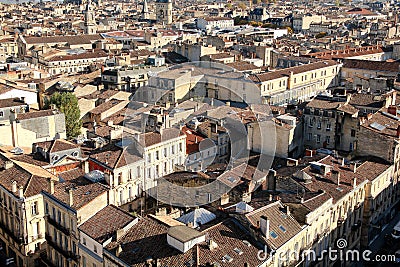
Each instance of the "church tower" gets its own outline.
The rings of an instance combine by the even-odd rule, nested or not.
[[[141,17],[142,19],[147,20],[149,19],[149,14],[147,2],[148,1],[144,0],[143,5]]]
[[[90,0],[87,0],[87,2],[85,10],[85,20],[84,22],[85,34],[95,34],[97,30],[96,28],[96,24],[94,16],[94,11]]]
[[[167,25],[172,23],[172,1],[170,0],[157,0],[156,3],[156,14],[157,22],[161,24]]]

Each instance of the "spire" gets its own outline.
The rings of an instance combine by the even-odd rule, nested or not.
[[[149,14],[147,2],[148,1],[144,0],[143,4],[142,13],[142,18],[147,20],[148,18],[149,20]]]

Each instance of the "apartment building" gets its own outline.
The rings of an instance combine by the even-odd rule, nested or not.
[[[79,243],[80,239],[78,228],[79,226],[94,215],[101,209],[107,206],[110,202],[109,187],[102,183],[100,179],[93,182],[90,176],[86,176],[84,172],[80,167],[57,174],[60,178],[58,182],[50,180],[46,183],[47,187],[43,192],[43,199],[44,211],[46,215],[46,225],[45,232],[47,244],[46,252],[41,255],[42,264],[46,266],[69,266],[73,267],[82,266],[81,256]]]
[[[234,21],[232,18],[226,17],[206,17],[204,18],[198,18],[196,21],[196,25],[198,29],[203,30],[208,32],[209,31],[216,29],[222,29],[232,27],[234,26]]]
[[[350,152],[355,150],[357,146],[357,139],[356,135],[358,131],[358,110],[352,106],[348,104],[351,96],[350,95],[346,98],[342,97],[333,97],[317,96],[307,104],[304,110],[304,143],[306,147],[314,149],[323,147],[324,148],[333,149]]]
[[[15,147],[19,146],[20,147],[31,149],[33,143],[61,138],[66,138],[65,118],[64,114],[55,109],[48,109],[50,110],[33,111],[22,113],[11,112],[10,117],[8,122],[5,121],[0,127],[0,134],[2,137],[1,144]]]
[[[18,57],[18,46],[16,41],[15,38],[4,38],[0,40],[0,60],[4,62],[5,62],[7,58],[12,57]]]
[[[250,79],[259,87],[263,101],[271,105],[282,105],[298,103],[307,100],[331,87],[338,86],[339,84],[339,74],[342,64],[335,61],[324,61],[306,64],[284,69],[259,74],[251,75]]]
[[[135,92],[139,87],[144,86],[148,84],[149,74],[155,72],[155,73],[166,69],[162,67],[148,67],[150,66],[142,67],[135,67],[122,67],[104,70],[101,75],[101,80],[104,85],[106,89],[115,89],[123,91],[131,92]]]
[[[102,181],[106,183],[111,188],[110,197],[111,202],[118,206],[123,206],[127,209],[132,209],[132,202],[137,198],[141,196],[142,192],[146,190],[145,184],[150,177],[145,176],[145,161],[143,158],[136,155],[128,148],[122,148],[111,144],[93,151],[85,165],[86,172],[93,172],[94,176],[100,175]]]
[[[162,129],[158,132],[154,132],[142,133],[133,139],[132,149],[135,149],[140,157],[144,159],[144,176],[145,178],[142,185],[143,190],[146,191],[157,186],[157,178],[158,178],[171,173],[175,171],[177,166],[183,166],[186,156],[186,135],[182,133],[180,129],[172,128],[165,128],[167,129]]]
[[[139,219],[131,215],[125,211],[113,205],[108,205],[102,209],[78,227],[79,235],[79,250],[81,258],[80,257],[81,266],[94,267],[99,267],[104,266],[103,253],[104,248],[112,242],[118,241],[128,230],[138,223]]]
[[[46,248],[45,241],[45,208],[41,191],[46,188],[47,178],[53,181],[58,179],[57,177],[38,166],[20,161],[12,160],[1,153],[0,158],[0,175],[0,242],[2,247],[8,258],[12,258],[14,262],[15,266],[21,267],[40,266],[39,261],[39,256]]]
[[[29,111],[29,105],[25,103],[25,98],[10,98],[6,99],[0,99],[0,122],[5,121],[5,123],[9,123],[10,116],[12,112],[19,113],[24,113]]]
[[[50,56],[46,58],[39,57],[37,67],[46,71],[50,74],[53,75],[68,73],[76,73],[88,71],[91,66],[95,66],[97,64],[103,65],[108,57],[108,54],[102,50],[72,50],[68,52],[60,55]]]

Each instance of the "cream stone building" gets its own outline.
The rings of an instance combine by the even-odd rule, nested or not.
[[[42,192],[41,191],[46,187],[47,179],[54,181],[59,179],[57,177],[38,166],[12,159],[2,154],[0,154],[0,161],[1,165],[0,170],[0,241],[2,247],[8,258],[14,262],[15,266],[22,267],[38,266],[40,254],[45,251],[45,228],[45,211]]]

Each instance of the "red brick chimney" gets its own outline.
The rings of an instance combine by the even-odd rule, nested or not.
[[[391,104],[388,108],[388,113],[392,115],[397,116],[397,107],[392,105]]]

